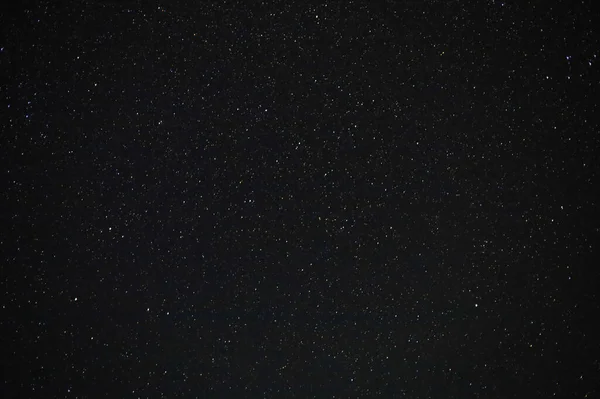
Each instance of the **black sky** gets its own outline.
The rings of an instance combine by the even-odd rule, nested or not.
[[[252,397],[599,398],[600,360],[597,248],[598,116],[598,15],[589,2],[429,1],[329,2],[314,6],[302,2],[31,1],[3,7],[0,60],[1,78],[2,236],[2,326],[3,398]]]

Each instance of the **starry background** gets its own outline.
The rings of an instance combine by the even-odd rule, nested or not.
[[[597,260],[598,232],[596,184],[598,180],[598,19],[589,2],[412,1],[334,2],[312,5],[301,2],[123,2],[91,1],[28,1],[3,7],[1,55],[2,259],[2,393],[4,397],[398,397],[417,398],[600,397],[600,343]]]

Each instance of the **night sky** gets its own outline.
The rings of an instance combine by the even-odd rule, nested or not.
[[[300,1],[164,2],[79,0],[10,2],[0,16],[0,115],[2,311],[3,398],[285,398],[359,398],[600,398],[600,292],[598,195],[600,25],[591,1],[345,1],[310,5]]]

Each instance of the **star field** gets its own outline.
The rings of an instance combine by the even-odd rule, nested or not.
[[[5,7],[0,44],[1,84],[2,234],[2,397],[59,398],[293,397],[508,398],[592,398],[600,396],[600,346],[597,253],[598,114],[598,16],[587,2],[420,1],[330,2],[314,5],[297,2],[156,2],[83,0],[58,2],[32,1]]]

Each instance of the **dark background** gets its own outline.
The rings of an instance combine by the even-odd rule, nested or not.
[[[298,2],[122,2],[90,1],[33,1],[3,6],[1,50],[1,216],[3,397],[151,397],[223,397],[599,398],[600,362],[597,250],[598,107],[599,20],[589,1],[542,2],[460,1],[331,2],[313,6]]]

